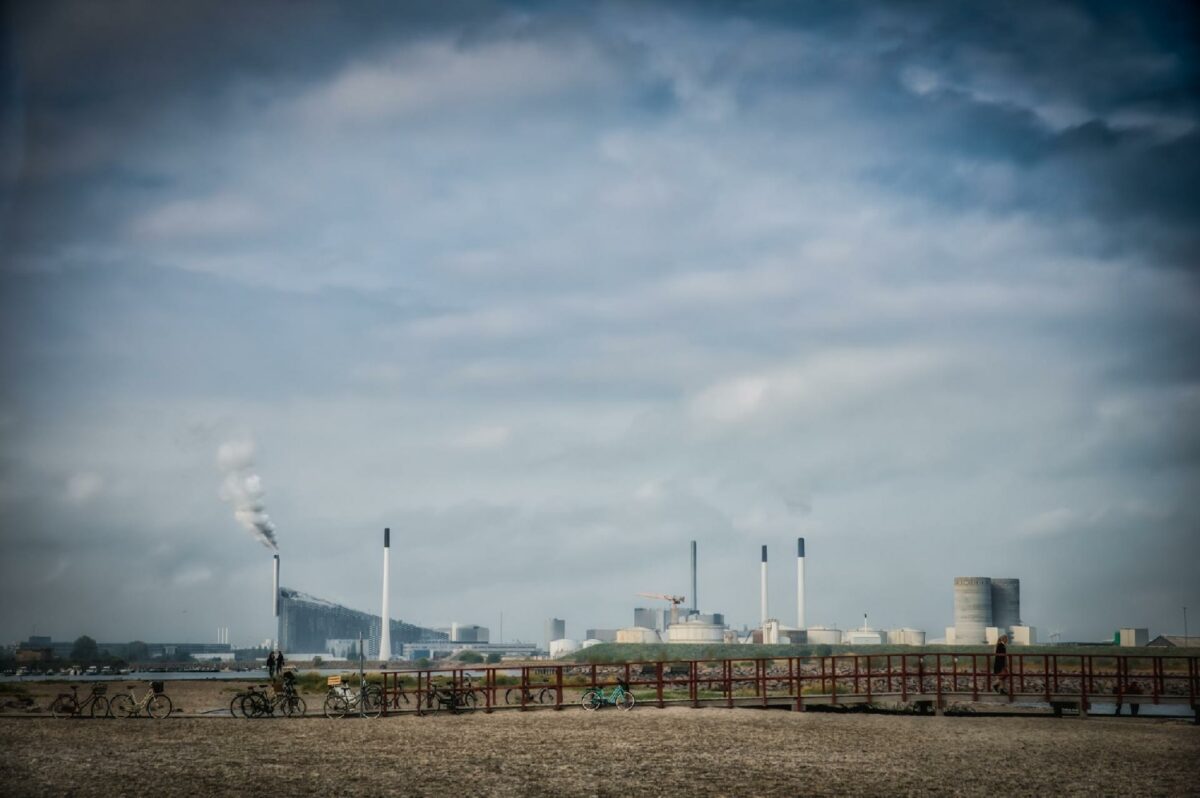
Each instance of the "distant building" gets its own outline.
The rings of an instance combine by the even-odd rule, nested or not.
[[[1116,636],[1118,645],[1124,647],[1138,647],[1145,646],[1149,644],[1148,628],[1135,628],[1127,627],[1119,629]]]
[[[565,620],[556,618],[550,618],[546,620],[544,639],[544,649],[548,651],[550,641],[565,638],[566,627]]]
[[[1200,636],[1190,636],[1186,637],[1179,635],[1160,635],[1146,643],[1147,646],[1154,647],[1196,647],[1200,646]]]
[[[585,632],[585,639],[592,640],[597,640],[608,643],[615,643],[617,638],[617,629],[587,629]]]
[[[486,643],[489,641],[490,631],[488,628],[476,625],[460,624],[456,622],[451,625],[450,642],[473,643]]]
[[[381,626],[379,616],[355,610],[292,589],[280,588],[280,615],[278,621],[278,645],[283,652],[319,653],[327,651],[326,641],[364,638],[368,658],[378,657]],[[390,631],[393,644],[423,641],[444,641],[450,637],[446,633],[391,619]]]

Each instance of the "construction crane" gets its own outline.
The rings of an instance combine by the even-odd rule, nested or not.
[[[686,601],[685,597],[665,594],[643,592],[639,592],[637,595],[644,597],[667,601],[671,603],[671,624],[674,625],[678,622],[678,606]]]

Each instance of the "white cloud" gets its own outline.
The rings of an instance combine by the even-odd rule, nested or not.
[[[220,195],[201,199],[176,200],[150,210],[132,221],[131,230],[135,238],[150,241],[237,238],[264,231],[270,225],[270,216],[261,205],[244,197]]]
[[[66,496],[69,502],[79,504],[84,503],[99,495],[104,486],[104,479],[98,474],[91,472],[80,472],[69,477],[66,487]]]
[[[452,439],[452,443],[455,447],[465,449],[492,449],[499,448],[507,444],[513,435],[510,427],[502,425],[487,425],[467,429]]]

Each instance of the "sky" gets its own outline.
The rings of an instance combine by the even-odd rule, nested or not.
[[[631,624],[638,591],[689,594],[689,540],[699,541],[699,606],[739,626],[759,621],[759,546],[771,547],[770,615],[795,622],[795,537],[806,537],[809,624],[925,628],[933,640],[951,623],[954,576],[1019,577],[1023,617],[1044,639],[1099,640],[1130,624],[1179,635],[1186,606],[1200,630],[1200,23],[1188,3],[873,3],[111,2],[55,1],[6,6],[0,70],[0,640],[88,635],[104,640],[214,640],[221,625],[239,646],[271,637],[269,527],[278,544],[284,585],[363,610],[378,611],[382,528],[392,528],[392,616],[428,626],[476,622],[509,639],[541,641],[545,617],[566,618],[568,636]]]

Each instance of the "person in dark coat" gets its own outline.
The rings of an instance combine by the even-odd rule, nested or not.
[[[277,650],[275,653],[276,655],[276,673],[278,674],[282,672],[284,667],[285,661],[282,651]]]
[[[268,671],[268,676],[273,679],[276,671],[277,663],[275,652],[273,651],[268,654],[266,663]]]
[[[1008,661],[1006,649],[1007,645],[1009,639],[1007,635],[1001,635],[997,641],[993,659],[993,680],[992,689],[997,692],[1004,693],[1004,678],[1008,676]]]

